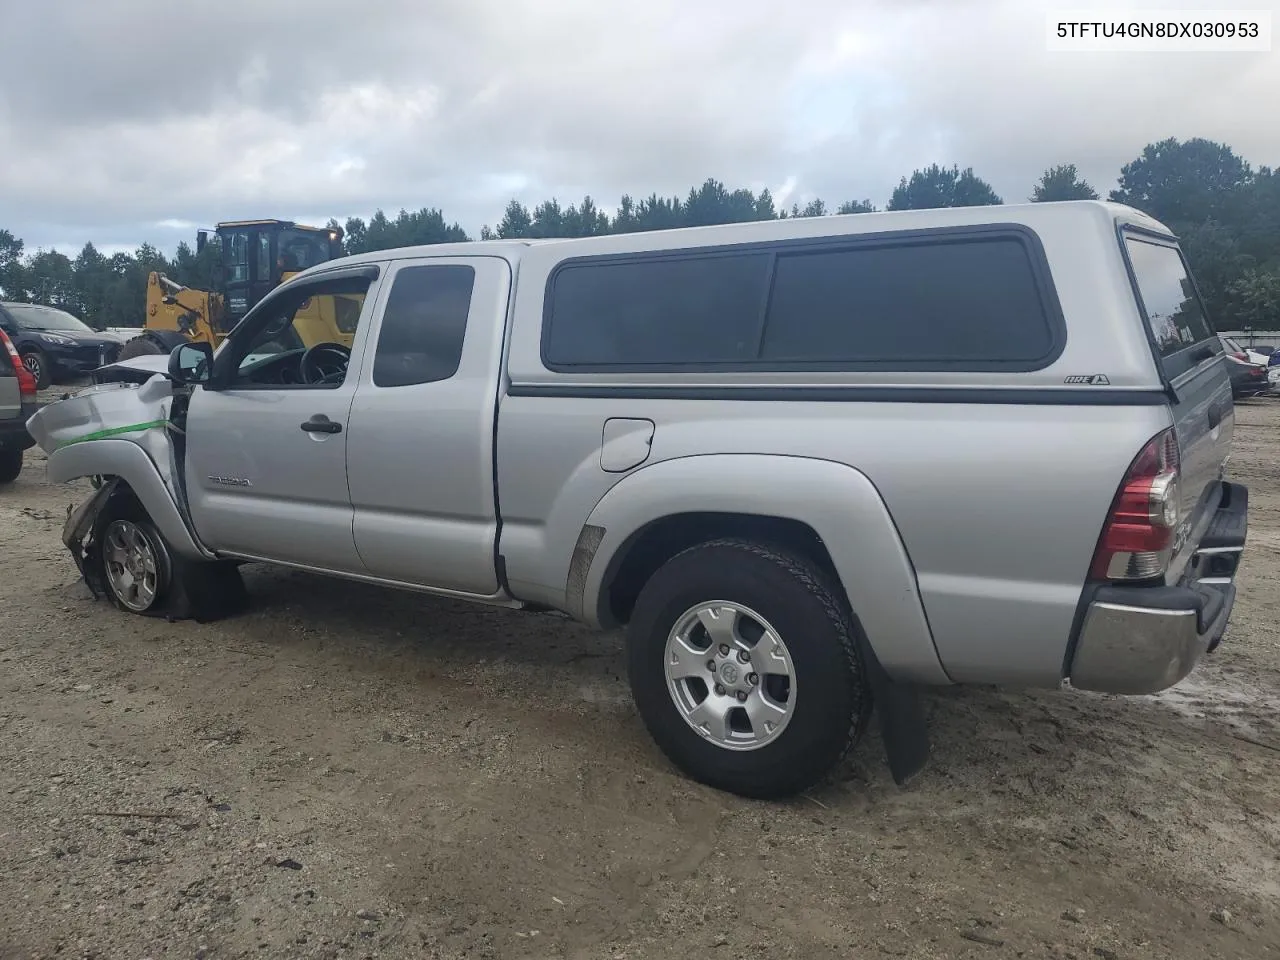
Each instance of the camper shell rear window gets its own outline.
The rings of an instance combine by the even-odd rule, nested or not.
[[[1145,322],[1165,376],[1173,379],[1207,359],[1205,348],[1214,354],[1221,352],[1216,333],[1209,320],[1182,252],[1173,242],[1125,233],[1124,244],[1134,283],[1138,308]]]

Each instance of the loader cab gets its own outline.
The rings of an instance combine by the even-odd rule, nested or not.
[[[266,294],[295,273],[343,255],[341,229],[308,226],[281,220],[254,220],[219,223],[214,230],[221,248],[226,326],[231,328]],[[208,241],[207,233],[201,232],[197,237],[198,250]]]

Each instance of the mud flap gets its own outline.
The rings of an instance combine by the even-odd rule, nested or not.
[[[927,764],[931,749],[926,718],[916,686],[895,682],[884,669],[868,642],[863,640],[861,646],[865,665],[891,774],[897,786],[906,786]]]

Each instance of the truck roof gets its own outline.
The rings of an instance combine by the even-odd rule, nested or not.
[[[573,249],[573,255],[756,242],[814,236],[847,235],[1009,222],[1040,229],[1055,221],[1067,221],[1081,227],[1089,222],[1112,230],[1117,223],[1125,223],[1173,236],[1165,225],[1131,206],[1103,200],[1069,201],[991,205],[788,218],[569,238],[503,239],[458,242],[383,249],[332,260],[299,273],[300,278],[340,266],[396,259],[487,255],[516,260],[531,247],[560,246]]]

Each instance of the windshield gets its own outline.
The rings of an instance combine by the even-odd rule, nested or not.
[[[330,259],[329,241],[327,232],[306,231],[297,229],[283,229],[279,236],[279,248],[282,270],[287,271],[301,271]]]
[[[36,330],[63,331],[81,333],[93,333],[92,328],[67,312],[52,307],[26,304],[7,304],[5,309],[13,318],[19,329]]]

